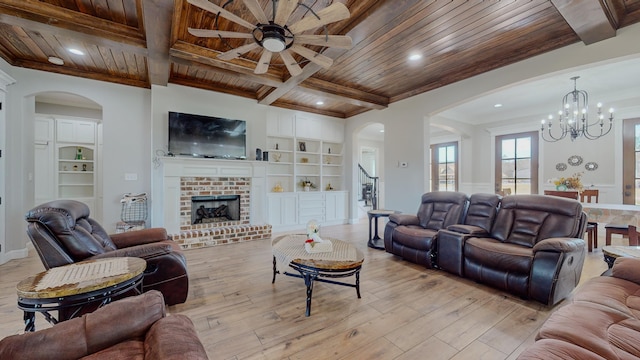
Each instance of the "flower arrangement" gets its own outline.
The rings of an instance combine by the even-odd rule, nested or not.
[[[307,238],[305,241],[305,249],[308,253],[331,252],[332,250],[332,245],[331,241],[321,239],[319,235],[319,224],[314,220],[310,220],[307,224]]]
[[[319,233],[319,227],[318,223],[314,220],[310,220],[307,224],[307,230],[306,228],[307,238],[306,242],[313,244],[310,246],[313,246],[314,240],[314,235],[318,235]]]
[[[301,180],[300,185],[301,187],[305,188],[305,190],[309,188],[313,188],[315,189],[316,187],[311,181],[305,178],[304,180]]]
[[[570,177],[563,177],[557,178],[552,180],[557,189],[563,188],[577,190],[580,192],[583,190],[583,185],[581,179],[583,172],[575,173]]]

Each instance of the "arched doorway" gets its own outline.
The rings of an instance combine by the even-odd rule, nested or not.
[[[49,201],[62,198],[79,200],[89,205],[92,217],[101,219],[100,207],[101,191],[101,147],[102,107],[93,101],[82,96],[63,92],[43,92],[35,95],[34,124],[34,206]]]

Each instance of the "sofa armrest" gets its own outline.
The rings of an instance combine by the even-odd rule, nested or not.
[[[640,259],[636,258],[624,257],[620,257],[615,260],[611,273],[612,276],[640,284]]]
[[[398,225],[420,225],[419,220],[417,216],[416,215],[406,214],[391,214],[389,217],[389,221],[396,223]]]
[[[534,245],[533,250],[534,254],[539,251],[564,252],[572,252],[576,251],[583,250],[585,246],[585,243],[583,239],[575,238],[570,238],[562,237],[560,238],[551,238],[545,239],[541,241]]]
[[[35,360],[49,360],[78,359],[130,339],[143,338],[153,323],[164,317],[166,313],[162,294],[157,291],[149,291],[142,295],[121,299],[80,317],[59,323],[50,328],[7,337],[0,341],[0,359],[28,358]]]
[[[149,228],[140,230],[108,235],[111,239],[118,249],[138,245],[151,243],[168,240],[166,229],[162,228]]]
[[[447,227],[447,230],[456,232],[462,234],[470,235],[475,236],[484,237],[488,235],[488,232],[484,229],[478,226],[461,224],[454,224]]]
[[[207,355],[203,346],[198,337],[192,322],[187,316],[178,314],[166,317],[156,322],[150,329],[145,338],[145,358],[150,359],[175,360],[189,359],[192,360],[204,360],[208,359]]]
[[[172,244],[168,242],[162,243],[156,243],[133,246],[119,249],[90,257],[89,259],[94,259],[118,257],[136,257],[144,259],[148,259],[163,255],[168,254],[174,251]]]

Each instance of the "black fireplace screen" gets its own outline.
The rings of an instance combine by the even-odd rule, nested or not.
[[[231,221],[240,220],[240,195],[217,195],[215,196],[192,196],[191,216],[192,224]]]

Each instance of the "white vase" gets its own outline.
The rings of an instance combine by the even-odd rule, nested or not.
[[[305,192],[309,192],[310,190],[310,186],[304,186],[304,190]]]

